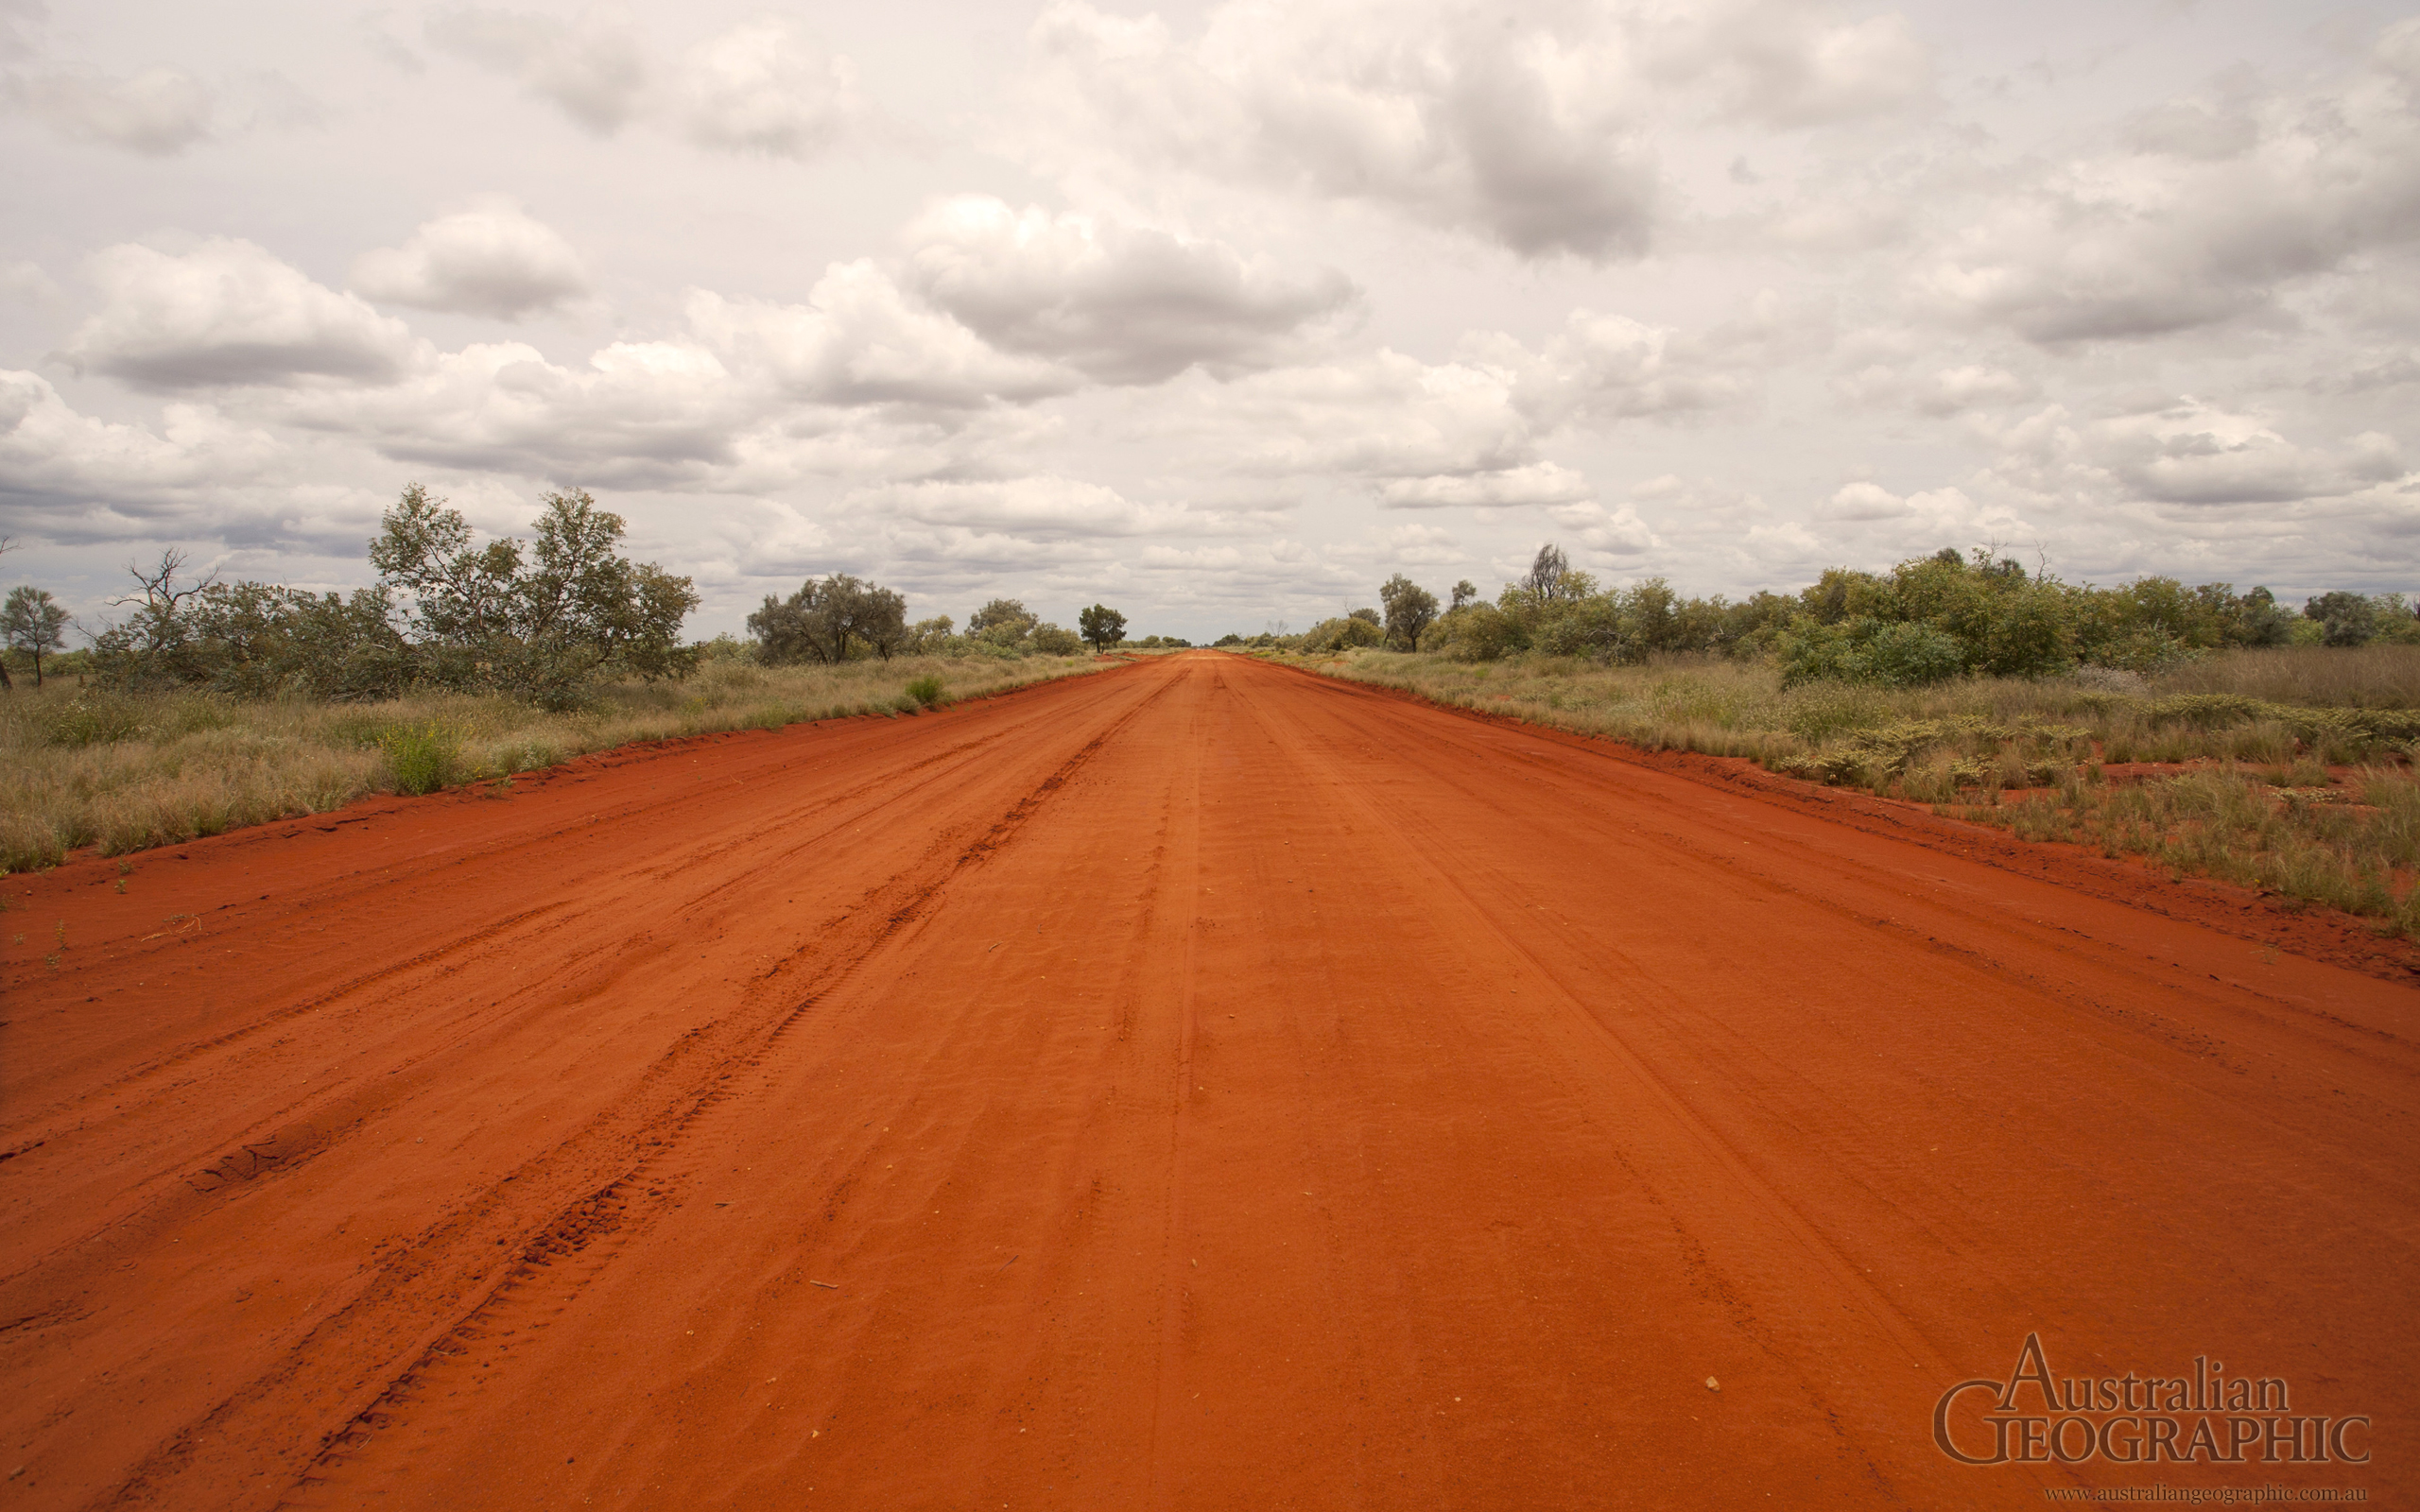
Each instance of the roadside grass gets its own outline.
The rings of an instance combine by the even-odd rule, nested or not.
[[[1786,690],[1773,664],[1686,655],[1627,667],[1532,655],[1482,663],[1369,648],[1332,656],[1269,658],[1332,676],[1408,691],[1437,702],[1617,739],[1643,747],[1750,758],[1777,772],[1928,804],[1945,815],[2002,826],[2029,840],[2066,840],[2372,918],[2394,934],[2420,934],[2414,870],[2420,864],[2420,790],[2411,761],[2420,745],[2420,646],[2375,645],[2355,651],[2312,646],[2216,652],[2155,679],[2099,669],[2055,679],[1964,679],[1910,690],[1822,681]],[[2360,768],[2346,784],[2332,782],[2329,768]]]
[[[2346,785],[2290,785],[2294,769],[2254,770],[2229,765],[2194,769],[2137,783],[2095,782],[2080,768],[2046,791],[1994,804],[1944,805],[1938,812],[2006,828],[2022,839],[2083,844],[2110,856],[2140,855],[2178,874],[2203,875],[2271,891],[2292,902],[2322,904],[2380,920],[2383,933],[2420,936],[2420,894],[2411,884],[2420,860],[2420,788],[2409,768],[2364,768]]]
[[[424,793],[543,768],[579,755],[640,742],[860,714],[901,714],[1098,669],[1089,658],[908,658],[821,666],[768,667],[718,658],[681,683],[631,683],[604,687],[587,708],[556,713],[506,698],[438,694],[362,705],[287,700],[250,702],[195,695],[129,696],[59,679],[0,696],[0,873],[54,865],[81,846],[116,855],[298,815],[325,812],[374,792]]]

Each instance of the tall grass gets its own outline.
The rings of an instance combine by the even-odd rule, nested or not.
[[[2420,709],[2420,647],[2378,643],[2358,648],[2302,646],[2238,650],[2211,655],[2173,669],[2158,679],[2159,692],[2173,694],[2203,693],[2237,694],[2277,703],[2400,710]]]
[[[372,704],[335,705],[300,700],[248,702],[188,695],[133,697],[61,679],[0,696],[0,872],[53,865],[85,845],[114,855],[296,815],[324,812],[376,791],[417,793],[546,767],[578,755],[636,742],[858,714],[911,713],[932,705],[1095,670],[1090,658],[900,658],[831,666],[764,667],[735,659],[715,660],[684,682],[607,686],[587,708],[558,713],[502,698],[436,694]]]

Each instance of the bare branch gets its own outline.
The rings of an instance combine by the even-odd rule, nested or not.
[[[190,587],[179,589],[175,583],[190,558],[182,550],[170,548],[164,551],[157,568],[148,572],[130,562],[127,569],[141,588],[140,595],[130,593],[109,600],[112,606],[142,605],[156,609],[173,609],[216,584],[218,575],[214,571]]]

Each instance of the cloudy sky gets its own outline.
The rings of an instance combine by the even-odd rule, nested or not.
[[[178,545],[225,576],[354,587],[382,507],[420,480],[493,531],[521,530],[547,488],[583,486],[630,520],[634,552],[697,577],[706,635],[811,574],[848,570],[903,589],[920,617],[1013,593],[1062,623],[1097,598],[1126,609],[1137,633],[1248,632],[1370,602],[1389,573],[1494,589],[1548,539],[1612,583],[1659,574],[1693,593],[1796,588],[1824,567],[1988,543],[2077,581],[2158,573],[2307,592],[2420,588],[2420,24],[2408,10],[2206,0],[1911,3],[1141,3],[432,7],[0,0],[0,531],[17,539],[0,583],[41,582],[94,625],[132,561]]]

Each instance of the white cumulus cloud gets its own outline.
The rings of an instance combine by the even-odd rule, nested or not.
[[[383,302],[510,320],[556,307],[587,292],[589,280],[575,250],[559,233],[509,202],[493,200],[423,224],[398,248],[368,251],[354,263],[350,284],[357,292]]]
[[[802,305],[730,299],[705,291],[692,292],[686,306],[690,326],[700,338],[736,369],[760,373],[797,397],[836,404],[903,404],[948,408],[978,406],[1000,400],[1024,401],[1070,391],[1081,385],[1080,375],[1053,362],[1000,352],[956,320],[911,299],[871,259],[829,266]]]
[[[180,255],[125,243],[94,255],[89,269],[104,306],[76,332],[64,352],[72,360],[152,390],[327,379],[376,384],[394,382],[421,359],[424,350],[401,321],[380,315],[358,297],[329,290],[250,241],[215,237]]]
[[[2391,26],[2353,75],[2321,95],[2274,94],[2231,104],[2233,126],[2182,139],[2181,113],[2165,112],[2166,129],[2135,129],[2129,146],[2048,165],[1998,194],[1941,249],[1922,281],[1938,307],[1965,319],[2002,325],[2039,344],[2139,339],[2210,325],[2270,309],[2286,286],[2366,252],[2420,242],[2420,18]]]
[[[1222,375],[1278,362],[1305,328],[1330,325],[1356,306],[1357,289],[1333,268],[1295,278],[1244,258],[1227,245],[1030,207],[1020,212],[990,197],[966,196],[934,206],[908,228],[907,284],[999,349],[1061,362],[1104,383],[1153,383],[1198,364]]]
[[[2131,496],[2172,504],[2207,505],[2288,502],[2343,494],[2401,477],[2406,472],[2394,439],[2380,433],[2364,433],[2333,449],[2298,445],[2257,418],[2189,399],[2155,412],[2114,418],[2088,428],[2083,440],[2090,459],[2109,472]]]
[[[1002,480],[910,482],[857,491],[851,503],[877,507],[919,523],[1032,539],[1133,535],[1172,522],[1174,511],[1147,509],[1105,486],[1052,474]]]
[[[675,89],[681,125],[694,143],[715,149],[797,159],[813,158],[846,135],[864,110],[850,60],[825,52],[797,27],[780,18],[767,17],[747,23],[698,45],[685,56]]]
[[[475,343],[426,365],[407,382],[382,388],[302,394],[290,401],[287,413],[301,426],[357,438],[390,458],[472,470],[574,478],[602,486],[670,488],[698,484],[737,462],[739,438],[762,412],[711,352],[688,342],[615,342],[579,365],[558,365],[526,343]]]
[[[1378,490],[1382,508],[1429,508],[1454,507],[1507,507],[1525,506],[1565,506],[1589,499],[1593,491],[1584,475],[1548,460],[1493,472],[1388,479]]]
[[[261,480],[271,472],[285,449],[268,431],[230,421],[210,405],[167,404],[158,428],[108,421],[74,410],[45,378],[28,371],[0,369],[0,496],[12,501],[14,517],[55,541],[114,539],[140,533],[146,522],[193,514],[196,505]]]
[[[1440,227],[1469,232],[1530,256],[1569,253],[1598,259],[1636,254],[1648,246],[1655,214],[1657,177],[1635,121],[1635,87],[1627,46],[1615,31],[1561,25],[1517,8],[1500,16],[1433,5],[1379,5],[1368,0],[1234,0],[1212,10],[1201,37],[1181,43],[1156,15],[1130,21],[1078,0],[1053,0],[1030,34],[1039,69],[1028,95],[1055,136],[1037,149],[1064,161],[1111,155],[1146,173],[1172,169],[1384,207]]]

